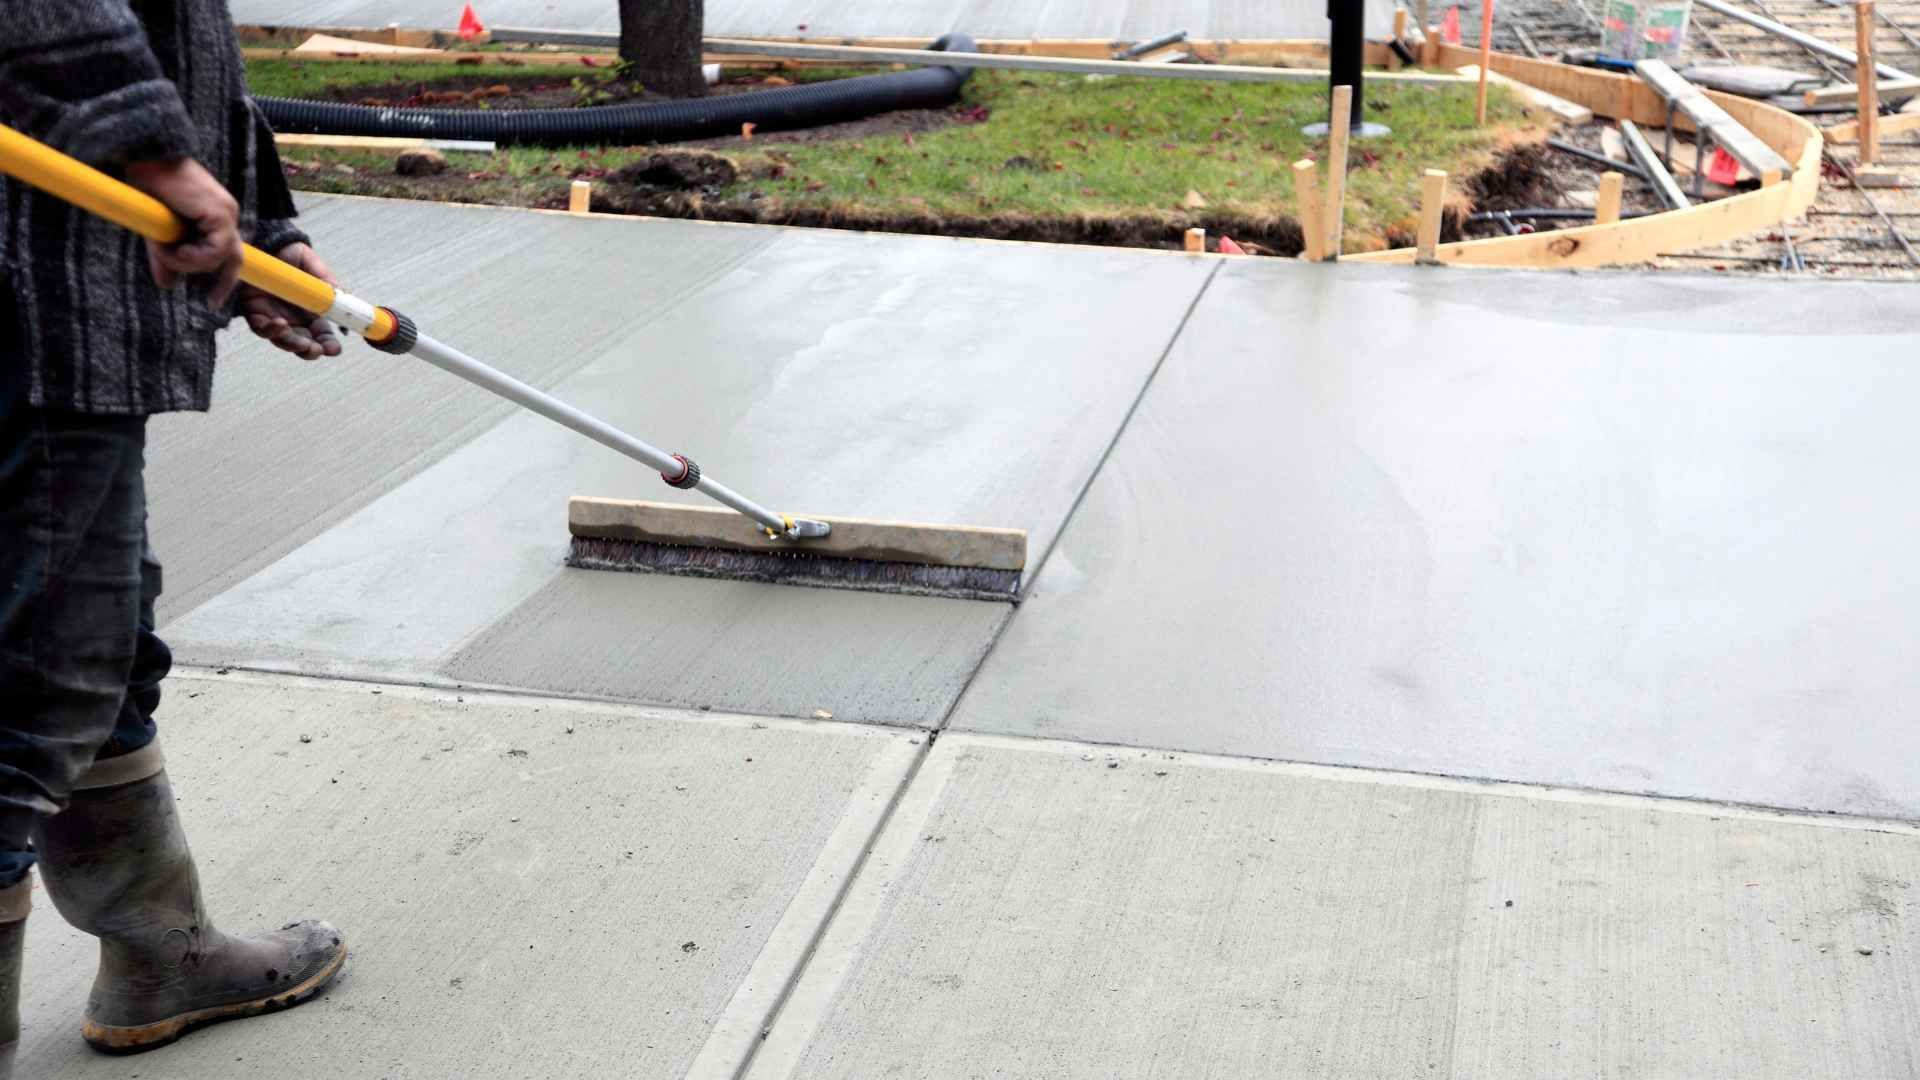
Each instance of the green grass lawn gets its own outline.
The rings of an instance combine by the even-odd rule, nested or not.
[[[949,218],[1001,217],[1035,219],[1164,218],[1172,235],[1190,221],[1218,231],[1271,229],[1294,216],[1291,162],[1326,154],[1325,139],[1304,137],[1300,126],[1325,117],[1325,88],[1310,84],[1248,84],[979,71],[969,80],[956,122],[936,129],[783,144],[777,132],[708,148],[738,166],[741,179],[705,202],[750,202],[762,219],[809,208],[860,220],[896,214]],[[1473,89],[1370,85],[1367,117],[1394,129],[1390,136],[1353,142],[1345,203],[1349,251],[1383,246],[1386,236],[1412,232],[1422,169],[1442,168],[1460,183],[1488,166],[1503,146],[1542,138],[1545,129],[1499,87],[1492,87],[1489,126],[1473,127]],[[563,149],[507,148],[489,157],[456,154],[451,174],[421,184],[392,174],[390,154],[294,150],[296,186],[313,189],[548,206],[563,205],[568,180],[581,175],[601,182],[658,147]],[[311,94],[317,86],[475,75],[475,69],[450,66],[299,63],[251,61],[255,93]],[[553,68],[554,76],[612,79],[614,73]],[[1206,206],[1187,207],[1188,192],[1199,192]]]

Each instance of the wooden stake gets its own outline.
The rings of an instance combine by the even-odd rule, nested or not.
[[[587,214],[590,208],[592,182],[584,180],[575,180],[570,184],[569,211],[575,214]]]
[[[1442,212],[1444,207],[1448,174],[1444,170],[1428,169],[1423,173],[1422,195],[1417,236],[1416,262],[1425,264],[1436,262],[1436,250],[1441,227]]]
[[[1403,8],[1396,8],[1393,17],[1393,40],[1404,43],[1407,39],[1408,12]]]
[[[1600,178],[1595,211],[1595,224],[1612,224],[1618,222],[1620,217],[1623,188],[1623,177],[1621,173],[1610,170],[1603,173]]]
[[[1297,215],[1303,235],[1303,257],[1310,261],[1322,261],[1326,249],[1324,231],[1320,226],[1323,216],[1317,180],[1316,165],[1312,160],[1302,159],[1292,165],[1293,179],[1297,204]]]
[[[1482,17],[1479,70],[1476,103],[1476,126],[1485,126],[1487,115],[1488,75],[1491,69],[1491,46],[1494,0],[1482,0]]]
[[[1336,261],[1342,249],[1344,218],[1344,189],[1346,176],[1353,88],[1343,85],[1332,88],[1329,142],[1327,189],[1324,230],[1327,246],[1323,258]]]
[[[1423,65],[1432,64],[1437,56],[1437,49],[1434,30],[1429,20],[1428,0],[1417,0],[1417,11],[1418,23],[1422,38],[1420,57]]]
[[[1858,130],[1859,148],[1857,160],[1861,165],[1871,165],[1877,160],[1879,145],[1878,102],[1878,81],[1872,53],[1872,38],[1874,11],[1874,0],[1860,0],[1855,6],[1858,102]]]
[[[1206,229],[1199,227],[1193,227],[1186,230],[1184,236],[1184,250],[1189,253],[1206,253]]]

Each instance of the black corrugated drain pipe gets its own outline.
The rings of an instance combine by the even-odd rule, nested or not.
[[[972,68],[927,68],[689,100],[590,107],[495,110],[381,107],[269,97],[256,99],[275,130],[285,133],[434,138],[452,140],[488,140],[504,145],[625,145],[686,140],[740,133],[743,123],[753,123],[759,131],[793,130],[858,119],[895,110],[945,107],[956,99]],[[958,32],[941,37],[929,49],[972,53],[976,43]]]

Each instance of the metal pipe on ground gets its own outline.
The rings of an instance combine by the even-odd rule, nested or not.
[[[1547,144],[1550,148],[1582,158],[1599,165],[1645,181],[1648,177],[1644,170],[1629,162],[1623,162],[1594,151],[1557,139],[1548,139]]]
[[[1187,30],[1179,30],[1137,43],[1112,54],[1113,60],[1132,60],[1138,57],[1186,40],[1189,35]]]

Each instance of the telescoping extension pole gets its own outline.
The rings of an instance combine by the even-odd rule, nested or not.
[[[670,486],[700,492],[756,521],[770,538],[797,540],[827,537],[831,528],[827,522],[794,518],[768,510],[701,473],[699,466],[684,455],[662,451],[419,331],[411,319],[389,308],[372,305],[251,245],[244,246],[241,280],[294,306],[320,315],[361,335],[373,347],[394,354],[410,354],[657,470]],[[177,243],[186,235],[185,225],[159,200],[8,127],[0,124],[0,171],[160,244]]]

